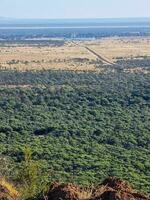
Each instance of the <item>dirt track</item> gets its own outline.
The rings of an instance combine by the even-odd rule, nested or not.
[[[122,66],[117,64],[108,60],[108,59],[103,57],[103,56],[99,54],[95,51],[87,46],[83,45],[85,46],[81,45],[79,45],[79,44],[73,41],[71,42],[77,46],[85,48],[87,50],[94,55],[102,62],[106,64],[110,65],[115,68],[117,67],[117,68],[121,69],[124,67]]]

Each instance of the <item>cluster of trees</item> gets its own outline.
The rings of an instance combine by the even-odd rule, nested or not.
[[[117,176],[121,178],[126,179],[132,183],[140,190],[149,193],[150,159],[150,150],[149,146],[150,142],[150,131],[149,127],[150,113],[150,90],[149,75],[140,73],[127,73],[119,72],[99,74],[88,72],[83,72],[79,73],[67,71],[28,71],[24,72],[1,70],[0,76],[0,154],[9,159],[13,166],[18,167],[22,161],[22,149],[26,144],[31,148],[34,160],[40,162],[43,171],[49,173],[49,180],[71,181],[83,185],[87,185],[99,183],[103,179],[108,176]],[[14,85],[14,88],[9,88],[9,85]],[[21,87],[26,84],[28,87]]]
[[[13,38],[8,38],[10,37],[6,38],[4,39],[6,40],[1,40],[0,42],[0,46],[5,47],[3,46],[15,45],[13,44],[18,45],[23,45],[32,46],[36,46],[40,48],[40,47],[49,46],[63,46],[65,41],[63,40],[59,40],[55,39],[57,40],[53,39],[54,40],[46,39],[46,38],[43,40],[39,38],[36,40],[35,41],[33,36],[33,39],[31,38],[28,39],[27,37],[25,41],[25,38],[23,39],[20,38],[19,40],[13,40],[16,38],[11,37]]]
[[[144,56],[142,57],[130,59],[128,59],[120,58],[119,61],[118,59],[116,63],[123,66],[127,68],[132,68],[130,67],[134,68],[135,67],[146,68],[146,70],[149,70],[150,68],[149,69],[150,65],[150,57]]]
[[[9,40],[7,41],[15,40],[15,42],[18,40],[22,41],[26,39],[39,38],[56,38],[56,37],[68,39],[68,38],[75,39],[82,38],[80,39],[89,38],[99,38],[104,37],[121,36],[128,36],[126,37],[133,36],[149,36],[150,34],[150,28],[148,27],[143,28],[142,25],[138,27],[133,27],[131,26],[126,28],[120,26],[120,28],[110,27],[99,27],[95,28],[95,27],[84,28],[84,26],[80,28],[80,27],[75,29],[70,27],[66,28],[62,28],[61,31],[59,28],[55,28],[51,29],[51,28],[34,29],[30,28],[18,29],[6,29],[1,29],[0,34],[0,38],[2,39]]]

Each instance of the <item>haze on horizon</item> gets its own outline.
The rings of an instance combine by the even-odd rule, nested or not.
[[[144,17],[150,17],[150,11],[149,13],[150,4],[150,0],[125,0],[123,1],[117,0],[64,0],[37,0],[0,0],[0,17],[17,18],[29,18],[48,19],[81,18],[121,18]]]

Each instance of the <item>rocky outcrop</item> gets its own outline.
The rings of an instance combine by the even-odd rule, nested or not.
[[[48,193],[47,198],[49,200],[150,200],[150,198],[145,195],[142,193],[137,192],[126,182],[114,177],[110,177],[103,181],[102,184],[99,185],[93,189],[92,188],[92,192],[90,189],[85,191],[85,189],[82,189],[75,185],[71,184],[62,184],[56,183],[52,185]]]
[[[64,184],[54,183],[51,187],[48,193],[48,199],[51,200],[80,200],[79,197],[79,191],[80,191],[79,187],[72,184]]]
[[[111,177],[104,180],[102,184],[95,188],[92,194],[92,196],[90,200],[150,200],[150,198],[145,196],[144,194],[136,192],[126,181],[123,181],[119,179],[114,177]]]

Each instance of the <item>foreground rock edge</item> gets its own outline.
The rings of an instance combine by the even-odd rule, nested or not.
[[[138,192],[133,189],[128,182],[122,180],[115,177],[110,177],[106,179],[103,182],[97,186],[93,188],[82,188],[74,184],[70,183],[64,184],[66,183],[53,183],[48,190],[49,191],[40,197],[38,197],[33,199],[44,200],[150,200],[150,197],[147,196],[143,193]],[[0,200],[22,200],[22,196],[13,185],[5,180],[5,179],[1,178],[0,181]]]

